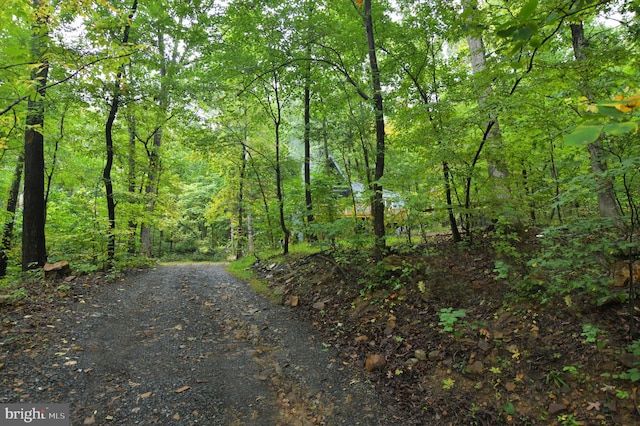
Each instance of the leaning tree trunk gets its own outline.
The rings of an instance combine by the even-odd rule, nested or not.
[[[6,209],[7,211],[7,218],[4,225],[0,251],[0,277],[6,276],[8,264],[8,254],[12,246],[14,223],[15,225],[15,214],[18,202],[19,192],[24,164],[24,160],[22,155],[19,155],[14,171],[14,177],[9,192]]]
[[[39,0],[33,0],[32,7],[37,17],[33,30],[31,40],[31,56],[34,62],[40,64],[32,71],[31,78],[36,87],[36,93],[29,99],[24,142],[24,175],[22,251],[22,271],[43,267],[47,259],[45,235],[46,206],[45,199],[44,140],[43,132],[44,118],[44,97],[49,68],[49,64],[44,57],[48,16],[40,9],[46,6]]]
[[[590,156],[591,168],[596,181],[596,190],[600,217],[612,219],[618,226],[621,223],[620,214],[617,203],[612,179],[607,176],[607,165],[604,159],[602,144],[602,137],[600,136],[596,141],[588,145],[588,151]],[[577,24],[571,24],[572,45],[576,61],[580,62],[584,62],[588,59],[585,50],[588,44],[585,38],[583,25],[581,22]],[[587,84],[582,84],[583,89],[582,94],[592,102],[595,96],[589,90]]]

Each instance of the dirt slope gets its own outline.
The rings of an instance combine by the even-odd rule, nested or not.
[[[290,309],[273,304],[227,274],[221,264],[165,266],[131,275],[113,284],[88,278],[72,280],[63,292],[56,291],[57,283],[44,293],[34,286],[31,298],[16,306],[4,306],[2,313],[3,326],[0,337],[0,402],[71,402],[73,425],[91,424],[234,425],[296,425],[319,424],[378,425],[403,424],[402,417],[381,401],[359,369],[345,365],[310,325],[292,318]]]

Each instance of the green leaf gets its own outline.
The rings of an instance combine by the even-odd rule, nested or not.
[[[626,122],[611,122],[607,123],[604,127],[604,132],[609,135],[614,136],[619,136],[624,135],[628,133],[638,131],[638,122],[628,121]]]
[[[532,16],[532,15],[535,11],[538,5],[538,0],[529,0],[521,9],[518,15],[518,19],[525,20]]]
[[[629,118],[628,114],[624,113],[620,111],[616,108],[609,105],[605,103],[597,103],[598,113],[615,119],[627,119]]]
[[[534,32],[532,28],[526,25],[521,27],[520,27],[514,35],[513,38],[515,40],[526,40],[530,39]]]
[[[569,145],[577,146],[578,145],[582,145],[594,142],[600,135],[602,131],[604,126],[602,125],[584,124],[580,124],[575,128],[573,132],[567,135],[564,135],[564,141]]]
[[[515,26],[512,26],[505,29],[498,30],[496,31],[496,35],[502,38],[509,38],[519,29]]]

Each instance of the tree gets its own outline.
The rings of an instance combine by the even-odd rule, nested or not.
[[[601,217],[611,219],[620,226],[620,215],[617,202],[615,195],[612,179],[607,174],[607,165],[603,157],[602,138],[602,133],[597,140],[588,144],[588,150],[590,157],[592,171],[596,180],[597,196],[599,211]],[[576,61],[584,64],[587,60],[587,56],[586,52],[587,44],[584,33],[584,27],[582,22],[570,24],[573,50]],[[583,89],[583,95],[592,102],[596,99],[588,89]],[[582,87],[588,88],[587,82],[583,80]]]
[[[124,71],[124,66],[121,67],[116,74],[113,89],[107,120],[105,126],[106,160],[103,172],[103,179],[105,187],[109,226],[108,234],[107,257],[108,268],[113,267],[113,263],[115,259],[116,233],[116,214],[115,209],[116,205],[114,195],[112,177],[111,173],[114,159],[114,150],[113,127],[120,104],[122,94],[121,81]],[[131,23],[138,7],[138,1],[134,0],[124,27],[122,39],[122,45],[128,44],[129,36],[131,28]]]
[[[28,101],[24,147],[24,198],[22,244],[22,267],[23,271],[44,266],[47,259],[45,236],[44,138],[43,129],[45,112],[43,98],[45,94],[49,69],[49,64],[46,56],[48,25],[48,5],[40,0],[33,0],[32,7],[35,16],[31,39],[31,59],[35,65],[31,75],[34,91]]]

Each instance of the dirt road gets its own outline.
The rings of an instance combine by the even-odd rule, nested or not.
[[[222,265],[212,264],[166,265],[131,275],[119,282],[99,285],[97,290],[71,298],[63,308],[53,311],[44,308],[16,313],[5,318],[5,337],[0,348],[1,373],[0,402],[70,402],[73,424],[118,425],[302,425],[313,424],[384,425],[397,424],[399,419],[380,401],[362,373],[342,364],[311,327],[292,318],[287,308],[275,305],[226,273]]]

